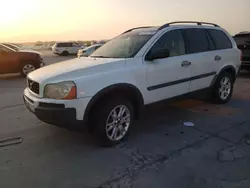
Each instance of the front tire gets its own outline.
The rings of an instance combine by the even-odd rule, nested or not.
[[[24,77],[25,77],[31,72],[35,70],[36,70],[36,66],[31,62],[26,62],[28,63],[24,63],[21,67],[21,69],[20,74]]]
[[[212,96],[213,102],[220,104],[224,104],[228,102],[231,98],[233,91],[233,87],[234,83],[233,79],[232,74],[231,74],[227,72],[222,72],[217,79],[213,89]]]
[[[128,100],[121,98],[110,98],[106,101],[104,101],[100,104],[98,104],[98,109],[94,110],[92,115],[95,119],[93,121],[94,131],[93,129],[94,136],[97,141],[99,145],[104,146],[106,147],[115,145],[122,141],[128,135],[129,131],[134,119],[134,109],[132,105]]]

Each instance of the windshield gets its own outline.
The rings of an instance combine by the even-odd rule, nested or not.
[[[2,44],[14,50],[15,51],[19,51],[19,48],[17,46],[10,44],[4,43]]]
[[[121,35],[117,37],[105,44],[94,52],[90,57],[94,57],[111,58],[129,58],[134,57],[137,53],[144,45],[155,33],[155,31],[153,32],[132,31],[134,32],[129,32]]]

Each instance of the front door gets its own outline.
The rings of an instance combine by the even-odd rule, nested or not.
[[[146,75],[147,83],[147,103],[155,102],[161,100],[177,96],[188,93],[189,89],[190,81],[189,82],[190,74],[190,66],[188,59],[188,55],[185,55],[185,47],[184,40],[182,34],[180,30],[171,30],[161,36],[153,46],[149,52],[153,53],[158,50],[165,49],[169,49],[169,57],[160,59],[156,59],[152,61],[145,61],[147,68],[147,77]]]
[[[0,46],[0,74],[2,74],[13,73],[17,71],[18,67],[17,57],[15,52],[14,52],[9,49],[2,46]]]

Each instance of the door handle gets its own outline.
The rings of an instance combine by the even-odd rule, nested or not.
[[[181,64],[182,67],[189,66],[191,65],[191,62],[187,61],[183,61]]]
[[[216,55],[214,58],[215,61],[220,61],[222,58],[220,56]]]

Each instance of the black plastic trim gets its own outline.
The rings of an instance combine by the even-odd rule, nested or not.
[[[182,83],[194,80],[203,78],[214,75],[217,73],[215,72],[212,72],[208,73],[195,76],[188,78],[178,80],[170,82],[160,84],[148,87],[147,89],[150,91],[166,87],[179,84]]]
[[[136,97],[139,101],[139,111],[140,111],[144,104],[144,100],[142,95],[139,89],[133,85],[125,83],[121,83],[119,84],[115,84],[107,87],[103,89],[96,94],[92,98],[88,104],[85,111],[83,119],[85,123],[86,122],[87,122],[89,117],[89,113],[92,108],[96,103],[97,101],[107,94],[113,91],[119,90],[121,89],[125,89],[123,90],[129,89],[135,91],[136,95]]]
[[[63,104],[47,103],[41,102],[39,103],[39,107],[44,108],[65,108],[65,105]]]
[[[68,126],[76,124],[79,122],[76,118],[76,109],[72,108],[45,108],[40,107],[36,108],[34,113],[37,117],[40,120],[49,124],[60,126]]]

